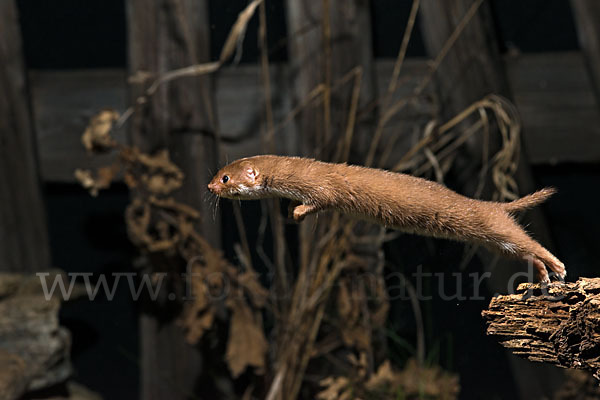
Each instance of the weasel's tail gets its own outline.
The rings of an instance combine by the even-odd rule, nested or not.
[[[555,193],[556,193],[556,189],[552,188],[545,188],[540,190],[516,200],[506,203],[501,203],[506,211],[511,213],[521,211],[530,208],[539,204],[546,200]]]

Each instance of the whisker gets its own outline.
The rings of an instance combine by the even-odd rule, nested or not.
[[[220,198],[220,196],[215,196],[215,200],[213,206],[213,222],[217,221],[216,220],[218,209],[219,202]]]

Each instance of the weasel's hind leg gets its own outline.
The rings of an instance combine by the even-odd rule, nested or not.
[[[544,263],[534,256],[528,255],[523,258],[529,263],[530,261],[535,269],[537,276],[538,280],[543,283],[550,283],[550,278],[548,272]]]
[[[563,281],[566,275],[566,270],[563,263],[540,244],[529,236],[522,228],[514,223],[519,230],[514,242],[516,254],[528,262],[532,262],[540,281],[545,282],[549,282],[550,280],[548,269],[553,272],[556,277]]]
[[[538,251],[534,255],[534,260],[533,262],[537,269],[546,267],[550,269],[555,275],[558,279],[563,280],[566,276],[566,269],[563,263],[542,246],[535,242],[539,247]]]
[[[511,216],[506,215],[506,218],[500,217],[496,226],[502,227],[500,233],[495,238],[499,247],[502,252],[515,256],[533,264],[540,282],[550,282],[549,268],[559,280],[563,280],[566,275],[566,270],[564,264],[525,232]]]

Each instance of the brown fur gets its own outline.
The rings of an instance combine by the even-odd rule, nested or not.
[[[541,203],[554,193],[554,189],[544,189],[509,203],[482,201],[465,197],[435,182],[403,174],[351,165],[327,163],[305,158],[266,155],[240,159],[226,166],[217,173],[208,186],[210,191],[220,196],[235,199],[256,199],[278,197],[291,199],[294,205],[293,216],[296,221],[301,221],[306,215],[323,210],[332,209],[403,231],[479,244],[499,253],[532,261],[542,281],[549,281],[547,266],[561,279],[567,274],[563,263],[532,238],[520,227],[511,214]]]

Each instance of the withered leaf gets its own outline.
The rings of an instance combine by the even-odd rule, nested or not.
[[[107,109],[101,111],[92,117],[81,138],[83,146],[89,151],[101,152],[112,149],[116,146],[116,142],[110,134],[113,125],[119,118],[119,113],[116,111],[111,109]]]
[[[407,398],[422,396],[429,398],[443,400],[453,400],[457,398],[460,388],[457,376],[444,371],[438,366],[425,367],[419,366],[415,360],[411,359],[407,363],[404,369],[399,371],[394,371],[388,359],[381,364],[376,373],[370,377],[365,384],[365,388],[370,391],[377,392],[385,391],[396,394],[399,388]]]
[[[385,360],[379,367],[376,372],[376,373],[371,376],[365,384],[365,387],[370,390],[374,390],[398,381],[398,378],[392,370],[391,364],[389,360]]]
[[[204,333],[210,329],[213,325],[214,317],[215,316],[213,308],[209,307],[204,310],[199,316],[191,313],[184,313],[184,319],[180,322],[186,329],[186,340],[188,343],[195,344],[203,337]]]
[[[371,325],[376,328],[384,326],[384,325],[387,320],[388,313],[389,309],[389,303],[383,299],[373,313],[371,313]]]
[[[142,175],[142,181],[150,192],[160,194],[166,194],[170,193],[181,186],[181,182],[171,177],[164,175]]]
[[[92,172],[89,170],[76,169],[74,173],[75,178],[78,180],[83,187],[90,190],[94,187],[95,183],[95,181],[93,177]]]
[[[350,347],[354,347],[360,350],[365,350],[369,349],[371,341],[371,333],[372,327],[367,318],[361,313],[365,308],[363,304],[366,300],[363,291],[358,288],[354,288],[346,281],[342,280],[339,287],[337,299],[337,306],[340,317],[340,331],[342,339],[345,345]]]
[[[234,377],[238,377],[249,366],[255,367],[258,374],[264,373],[265,361],[265,357],[268,345],[261,326],[257,322],[250,307],[242,299],[238,299],[232,302],[232,316],[230,326],[226,355],[226,360]]]
[[[341,330],[342,338],[343,341],[346,346],[353,347],[360,350],[365,350],[370,348],[371,340],[371,331],[370,327],[359,325],[351,325]]]
[[[399,395],[407,399],[455,400],[459,392],[458,376],[443,372],[438,366],[426,367],[420,367],[413,358],[407,364],[403,370],[394,370],[389,360],[384,361],[379,367],[376,372],[367,379],[362,373],[353,373],[351,377],[329,377],[321,381],[320,385],[325,388],[316,396],[322,400],[342,400],[351,399],[356,400],[360,398],[397,399]],[[361,367],[366,361],[362,353],[360,360],[353,356],[350,364]]]
[[[139,181],[144,185],[149,192],[156,194],[168,194],[181,187],[183,183],[184,175],[178,166],[173,163],[170,159],[168,150],[164,149],[151,156],[143,153],[132,152],[126,156],[131,157],[137,157],[137,160],[146,168],[146,172],[139,177]]]
[[[191,287],[192,301],[186,302],[184,310],[180,319],[180,324],[184,329],[186,333],[186,340],[191,344],[196,345],[204,335],[212,326],[214,321],[216,309],[209,296],[209,289],[204,275],[201,268],[194,266],[192,270],[193,272],[188,283]]]
[[[117,164],[105,167],[100,167],[97,171],[95,178],[90,170],[76,169],[74,174],[76,178],[85,189],[87,189],[93,197],[98,195],[99,190],[104,189],[109,187],[116,174],[118,173],[119,168]]]
[[[366,378],[368,366],[367,355],[365,351],[361,351],[358,358],[356,356],[354,353],[349,354],[348,360],[353,366],[357,376],[361,379]]]
[[[138,186],[137,179],[135,175],[128,171],[126,171],[123,176],[123,179],[125,183],[129,188],[133,189],[137,187]]]
[[[327,377],[319,382],[320,385],[326,388],[317,394],[317,399],[322,400],[348,400],[352,399],[352,390],[349,379],[345,377]]]

